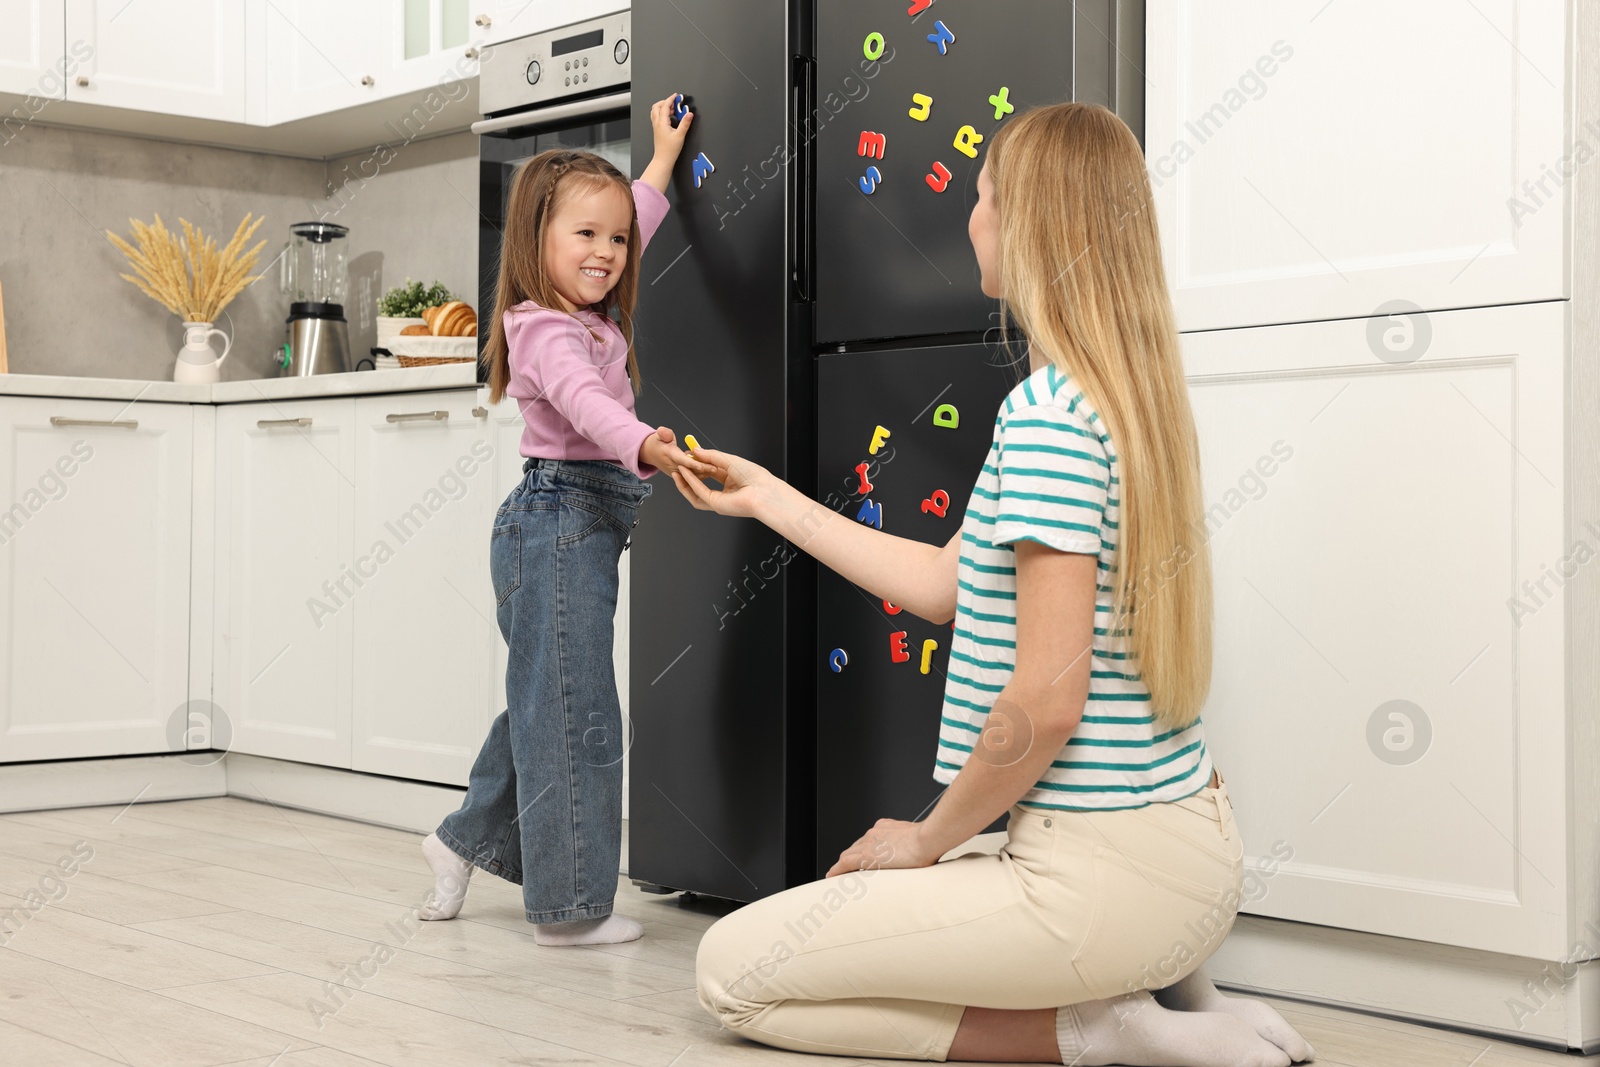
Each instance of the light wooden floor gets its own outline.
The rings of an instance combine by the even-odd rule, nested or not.
[[[647,1067],[842,1065],[864,1061],[798,1055],[752,1045],[719,1030],[694,999],[692,969],[697,940],[720,910],[641,894],[623,882],[617,908],[645,924],[645,939],[603,948],[539,948],[532,942],[515,886],[479,874],[462,917],[454,922],[401,925],[431,885],[414,835],[238,799],[216,799],[0,816],[0,913],[36,892],[56,899],[33,914],[0,950],[0,1063],[35,1066],[125,1064],[141,1067],[356,1067],[362,1065],[626,1064]],[[1574,1062],[1566,1056],[1332,1010],[1285,1003],[1277,1005],[1320,1051],[1320,1063],[1381,1067],[1503,1067]],[[74,876],[52,882],[52,871],[82,841],[94,854]]]

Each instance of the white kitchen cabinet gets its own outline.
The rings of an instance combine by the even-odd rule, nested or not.
[[[1209,745],[1229,784],[1250,863],[1265,871],[1246,912],[1546,960],[1568,959],[1571,913],[1567,840],[1580,837],[1583,815],[1568,808],[1568,756],[1564,608],[1548,576],[1572,547],[1564,544],[1566,303],[1555,302],[1414,316],[1412,320],[1353,320],[1184,335],[1183,344],[1199,435],[1216,583],[1216,674],[1204,715]]]
[[[1567,295],[1565,170],[1600,150],[1600,139],[1584,130],[1566,144],[1567,4],[1488,0],[1463,5],[1452,0],[1246,0],[1220,5],[1191,0],[1162,0],[1147,11],[1146,155],[1156,195],[1166,268],[1181,331],[1372,316],[1397,299],[1430,310],[1557,299]]]
[[[11,502],[0,518],[0,763],[182,750],[186,725],[190,516],[193,413],[188,405],[3,396],[0,400],[0,499]]]
[[[485,44],[494,44],[531,34],[625,10],[630,6],[629,0],[470,0],[475,30],[483,34]]]
[[[495,447],[473,390],[361,397],[356,400],[356,511],[352,569],[362,582],[355,602],[353,769],[406,778],[463,785],[486,732],[494,648],[500,643],[488,566],[489,519],[500,498],[494,482]]]
[[[346,397],[221,405],[216,415],[216,589],[215,700],[232,722],[234,751],[346,768],[351,766],[350,706],[355,602],[365,593],[351,568],[352,516],[356,487],[354,401]]]
[[[65,7],[65,38],[72,53],[87,52],[66,87],[67,100],[179,116],[241,122],[245,120],[245,18],[241,0],[160,0],[159,4],[124,0],[67,0]],[[274,0],[289,5],[294,0]]]
[[[6,29],[0,36],[0,92],[30,95],[43,100],[61,100],[65,98],[66,79],[77,74],[81,56],[65,52],[64,0],[0,0],[0,25]],[[17,118],[13,115],[0,125],[0,143],[14,135]]]
[[[385,15],[385,0],[270,0],[265,13],[266,121],[274,125],[381,99],[388,89],[382,68],[385,58],[385,27],[393,21]]]
[[[477,58],[484,31],[471,23],[469,0],[390,0],[384,10],[387,21],[383,28],[384,48],[384,95],[426,89],[475,77],[478,73]],[[450,87],[450,95],[440,98],[454,104],[465,89]],[[419,128],[408,132],[414,136],[422,132]]]

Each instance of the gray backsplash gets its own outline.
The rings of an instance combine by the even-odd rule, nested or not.
[[[103,235],[107,229],[131,239],[130,217],[149,222],[158,212],[169,229],[178,230],[181,216],[224,243],[247,211],[266,217],[255,239],[267,239],[258,269],[266,274],[230,303],[218,325],[233,337],[233,349],[221,369],[224,380],[277,376],[270,351],[282,342],[287,303],[279,294],[276,260],[293,222],[322,217],[349,227],[350,295],[347,308],[353,358],[365,356],[375,340],[375,304],[384,290],[409,278],[440,281],[474,305],[477,282],[477,138],[466,131],[407,143],[388,153],[362,152],[324,162],[32,124],[0,147],[0,288],[3,292],[9,369],[18,373],[170,380],[182,332],[177,317],[118,275],[130,271],[123,256]]]

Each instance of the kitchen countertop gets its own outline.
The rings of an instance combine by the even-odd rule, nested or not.
[[[24,374],[0,374],[0,395],[32,396],[182,403],[228,403],[435,390],[476,388],[476,367],[472,362],[431,366],[317,375],[309,377],[251,379],[205,384],[183,384],[167,381]]]

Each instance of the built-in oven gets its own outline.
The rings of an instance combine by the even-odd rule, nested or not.
[[[511,179],[519,164],[550,148],[576,148],[592,152],[612,162],[625,176],[631,176],[629,115],[632,47],[629,11],[622,11],[509,41],[485,50],[480,60],[479,99],[485,118],[470,127],[480,136],[479,242],[479,319],[494,312],[506,205]],[[480,355],[490,333],[488,322],[479,331]],[[480,359],[477,377],[485,381],[486,371]]]

